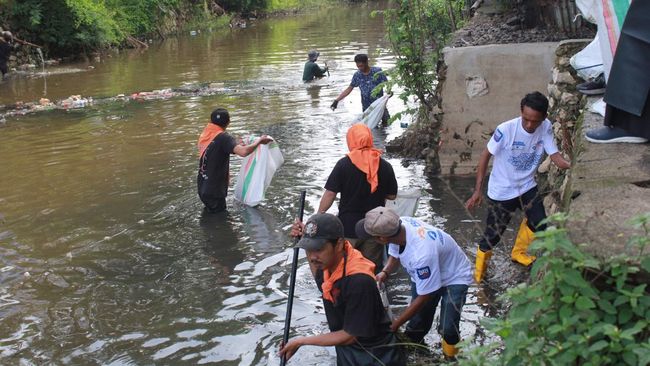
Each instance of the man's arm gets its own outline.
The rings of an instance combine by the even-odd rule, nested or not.
[[[560,152],[556,152],[550,156],[551,161],[559,168],[562,169],[568,169],[571,167],[571,163],[563,157],[561,153]]]
[[[353,88],[353,86],[348,86],[346,89],[341,92],[339,96],[336,97],[336,98],[330,107],[333,111],[334,110],[337,108],[338,104],[338,102],[346,97],[352,92]]]
[[[478,165],[477,170],[476,180],[475,187],[474,191],[471,197],[465,202],[465,207],[470,210],[474,207],[480,205],[483,199],[483,195],[482,191],[483,181],[486,174],[489,161],[492,155],[486,147],[481,154]]]
[[[233,153],[241,157],[245,157],[252,153],[260,144],[267,144],[273,140],[269,136],[263,135],[251,144],[247,145],[236,145],[233,149]]]
[[[299,348],[304,345],[325,346],[338,346],[349,345],[355,342],[356,338],[348,333],[344,330],[339,330],[339,331],[327,333],[319,335],[306,337],[298,337],[291,340],[280,350],[280,356],[285,356],[287,361],[292,357]]]
[[[395,319],[391,325],[391,331],[396,332],[400,327],[402,325],[419,311],[432,296],[432,294],[428,294],[424,295],[418,295],[410,304],[404,312],[396,319]]]
[[[321,199],[319,206],[318,213],[325,213],[332,205],[336,197],[337,193],[326,189]]]
[[[390,274],[394,272],[396,267],[400,265],[400,261],[399,259],[389,255],[388,260],[386,264],[379,273],[375,276],[376,281],[380,283],[385,281],[388,277]]]

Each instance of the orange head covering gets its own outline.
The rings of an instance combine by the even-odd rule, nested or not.
[[[199,138],[198,142],[199,156],[202,156],[204,152],[216,136],[225,131],[222,127],[214,123],[209,122],[204,129]]]
[[[336,299],[333,293],[334,283],[343,277],[349,275],[361,273],[370,276],[374,279],[375,264],[371,261],[367,259],[346,240],[344,249],[345,253],[345,258],[341,260],[334,271],[323,270],[324,280],[322,284],[323,298],[335,304]]]
[[[366,174],[367,180],[371,188],[371,193],[376,192],[378,185],[378,171],[380,159],[382,151],[373,147],[373,141],[372,134],[369,128],[364,124],[358,124],[351,126],[347,133],[347,143],[350,151],[347,155],[355,166]]]

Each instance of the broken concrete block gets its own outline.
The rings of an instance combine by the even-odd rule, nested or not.
[[[486,80],[482,76],[478,75],[470,75],[465,78],[467,88],[466,91],[467,96],[471,99],[477,97],[487,95],[489,92],[488,86]]]

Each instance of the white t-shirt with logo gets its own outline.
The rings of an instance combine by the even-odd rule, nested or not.
[[[499,124],[497,128],[487,144],[487,148],[494,157],[493,165],[488,184],[488,197],[494,200],[503,201],[519,197],[537,185],[534,178],[537,167],[541,162],[545,151],[549,156],[559,152],[553,137],[552,123],[546,118],[542,123],[532,134],[525,131],[520,117]]]
[[[472,267],[466,255],[450,235],[418,219],[410,217],[401,217],[402,223],[406,231],[406,245],[403,252],[399,253],[399,245],[389,243],[388,254],[398,259],[406,270],[415,284],[418,295],[424,295],[429,294],[445,286],[454,285],[469,285],[473,282]]]

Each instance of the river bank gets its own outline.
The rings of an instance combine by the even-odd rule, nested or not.
[[[329,171],[347,151],[345,132],[361,113],[361,98],[356,90],[333,111],[328,106],[348,84],[356,68],[352,57],[361,52],[372,54],[372,64],[389,70],[396,62],[384,37],[383,19],[369,15],[380,6],[372,3],[329,9],[303,15],[259,20],[252,26],[231,32],[204,32],[171,37],[144,52],[124,51],[93,64],[82,63],[56,67],[60,72],[47,75],[47,99],[61,101],[72,95],[99,100],[125,95],[123,100],[81,108],[62,109],[13,116],[0,126],[0,151],[6,171],[0,178],[0,364],[179,364],[256,365],[279,364],[277,349],[282,337],[292,251],[287,229],[296,214],[299,190],[307,189],[306,216],[316,211]],[[252,209],[228,199],[228,215],[205,216],[196,193],[196,141],[215,106],[228,108],[233,122],[227,131],[236,136],[270,134],[280,145],[286,162],[275,176],[262,205]],[[474,228],[443,182],[422,196],[415,215],[460,237]],[[316,334],[327,330],[319,293],[301,256],[291,328],[294,335]],[[38,102],[45,90],[43,76],[5,79],[0,90],[0,104],[12,104],[18,100]],[[331,76],[307,87],[301,79],[307,49],[319,48],[322,60],[332,60]],[[401,158],[387,153],[402,190],[426,187],[421,161],[403,165]],[[335,364],[333,348],[304,347],[290,362],[302,365]],[[472,288],[464,309],[462,335],[467,338],[478,332],[483,315]],[[402,272],[389,284],[394,311],[401,311],[410,300],[410,285]],[[165,90],[210,84],[225,91],[207,95],[184,94],[168,98]],[[398,124],[374,131],[375,144],[380,148],[404,131]],[[431,331],[426,340],[439,356],[439,336]],[[405,108],[397,98],[390,98],[388,107],[394,114]],[[472,182],[458,179],[448,186],[464,191]],[[232,158],[231,174],[237,176],[241,160]]]
[[[32,0],[24,4],[12,3],[0,9],[0,24],[6,29],[10,30],[19,41],[13,42],[16,46],[9,60],[9,71],[29,72],[41,67],[44,62],[48,66],[79,61],[97,60],[125,49],[145,49],[160,41],[183,32],[197,34],[203,31],[218,31],[235,30],[253,26],[256,20],[272,17],[294,16],[319,9],[349,3],[344,0],[260,0],[247,2],[204,0],[200,2],[182,1],[169,2],[155,1],[133,4],[126,0],[117,1],[112,5],[101,4],[85,5],[79,2],[72,2]],[[25,7],[32,8],[31,18],[25,18]],[[49,21],[44,15],[61,18],[56,22]],[[37,50],[40,45],[41,55]]]

